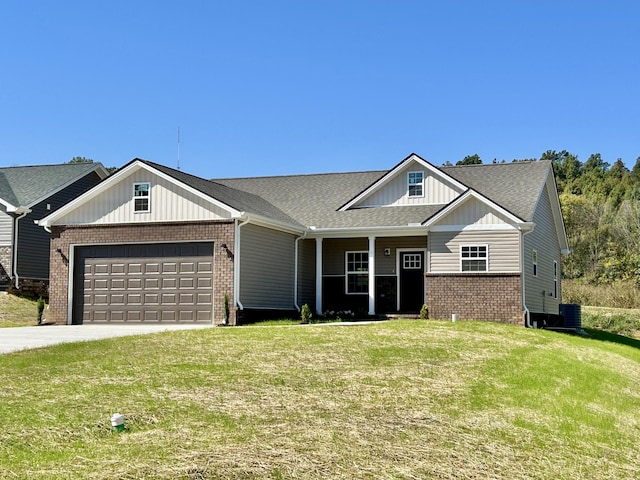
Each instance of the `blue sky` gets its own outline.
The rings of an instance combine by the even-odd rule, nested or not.
[[[456,1],[446,2],[391,0],[138,1],[57,1],[3,0],[0,9],[0,166],[62,163],[81,155],[118,168],[136,156],[174,167],[178,161],[177,131],[180,126],[180,169],[206,178],[389,169],[413,151],[437,165],[476,153],[485,161],[539,157],[546,149],[568,150],[584,161],[596,151],[610,164],[620,157],[631,168],[640,154],[640,53],[640,3],[624,1]]]

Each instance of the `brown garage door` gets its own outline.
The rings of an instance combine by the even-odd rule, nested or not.
[[[147,244],[80,247],[75,251],[73,324],[87,323],[124,322],[138,323],[142,322],[157,323],[197,322],[208,323],[212,321],[213,313],[213,243],[180,243],[176,244]]]

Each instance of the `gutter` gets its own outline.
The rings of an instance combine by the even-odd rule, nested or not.
[[[303,239],[308,235],[306,230],[303,235],[299,236],[295,239],[294,248],[294,306],[299,313],[302,310],[298,303],[298,268],[299,264],[298,260],[299,256],[299,241]]]
[[[234,283],[233,287],[234,293],[234,303],[240,310],[244,310],[244,307],[241,302],[239,297],[240,293],[240,228],[248,223],[249,223],[249,217],[245,215],[245,219],[240,223],[238,223],[238,219],[236,219],[236,225],[234,239]]]
[[[524,236],[534,231],[535,227],[535,223],[531,222],[526,223],[528,224],[522,225],[529,228],[526,230],[522,230],[521,240],[520,257],[521,281],[521,286],[522,290],[521,292],[522,304],[525,314],[525,328],[533,328],[531,321],[530,312],[526,305],[526,296],[525,279],[526,277],[524,269]]]
[[[18,289],[19,285],[18,262],[18,232],[19,220],[23,218],[33,210],[25,207],[19,207],[15,209],[15,213],[19,215],[14,218],[14,233],[12,252],[12,273],[15,279],[15,288]]]

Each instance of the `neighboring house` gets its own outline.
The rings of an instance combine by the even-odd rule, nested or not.
[[[49,236],[36,222],[83,193],[109,175],[100,163],[86,163],[84,164],[67,164],[11,167],[0,167],[0,286],[5,288],[11,287],[28,293],[45,294],[49,276],[50,253],[49,248],[50,241]]]
[[[140,159],[133,160],[90,191],[43,219],[40,224],[52,232],[52,245],[49,320],[64,323],[115,322],[206,322],[235,324],[253,318],[295,312],[305,303],[317,312],[352,310],[360,316],[417,312],[426,303],[432,318],[482,319],[520,324],[558,314],[561,296],[560,255],[567,252],[567,241],[551,163],[545,161],[438,168],[413,153],[389,171],[245,178],[210,181]],[[225,296],[229,298],[230,317],[225,319]]]

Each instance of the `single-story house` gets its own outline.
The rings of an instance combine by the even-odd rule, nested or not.
[[[0,285],[3,289],[12,288],[28,293],[45,294],[49,278],[50,250],[50,235],[35,223],[61,206],[72,200],[100,182],[109,174],[100,163],[67,164],[0,167]]]
[[[235,324],[253,318],[296,312],[306,303],[318,314],[329,311],[350,311],[359,316],[417,313],[426,304],[432,318],[481,319],[527,325],[537,315],[557,315],[561,297],[561,255],[569,250],[551,162],[546,161],[445,167],[437,167],[413,153],[389,170],[208,180],[142,159],[134,159],[96,186],[39,222],[51,235],[51,280],[48,320],[60,323],[121,322],[195,322]]]

